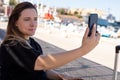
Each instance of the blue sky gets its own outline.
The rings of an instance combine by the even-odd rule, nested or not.
[[[46,5],[53,7],[61,7],[72,8],[70,7],[77,8],[90,8],[90,9],[94,8],[107,11],[111,11],[109,12],[111,13],[118,19],[116,20],[120,20],[120,10],[119,6],[120,4],[120,0],[32,0],[36,3],[38,1]]]

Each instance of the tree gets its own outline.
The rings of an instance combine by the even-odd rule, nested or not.
[[[64,8],[61,8],[57,9],[57,12],[60,14],[64,15],[68,15],[67,10],[68,12],[68,10]]]
[[[16,6],[14,5],[18,4],[18,1],[14,0],[9,0],[9,5]]]
[[[78,12],[76,11],[75,10],[74,15],[78,15]]]

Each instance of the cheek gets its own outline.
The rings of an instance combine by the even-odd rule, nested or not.
[[[18,28],[21,32],[25,32],[23,31],[27,30],[27,26],[26,28],[27,25],[22,24],[18,26]]]

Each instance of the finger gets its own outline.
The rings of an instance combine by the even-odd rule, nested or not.
[[[84,36],[84,38],[87,38],[88,37],[89,29],[87,26]]]
[[[92,36],[95,36],[96,32],[96,24],[94,24],[93,27],[92,32]]]
[[[98,39],[99,40],[100,40],[100,36],[101,36],[99,32],[97,34],[96,32]]]

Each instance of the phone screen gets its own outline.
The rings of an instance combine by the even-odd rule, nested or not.
[[[98,17],[98,15],[96,14],[90,14],[88,20],[88,26],[90,30],[89,31],[88,37],[89,36],[90,36],[92,32],[93,25],[96,24],[97,27]],[[96,31],[97,33],[97,29],[96,27]]]

